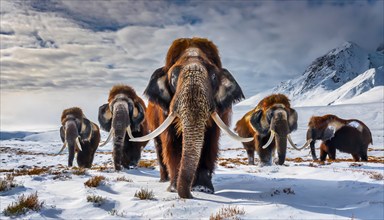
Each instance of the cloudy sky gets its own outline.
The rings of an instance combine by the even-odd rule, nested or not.
[[[247,97],[275,86],[280,82],[296,77],[316,58],[347,41],[353,41],[368,50],[375,50],[384,40],[384,1],[367,0],[323,1],[319,0],[271,1],[130,1],[112,0],[108,1],[64,0],[59,1],[39,0],[31,1],[1,0],[0,52],[1,64],[1,130],[36,130],[57,127],[62,109],[76,105],[82,107],[91,119],[96,120],[97,108],[106,101],[108,92],[112,85],[119,83],[130,84],[141,95],[153,71],[163,65],[167,50],[174,39],[181,37],[191,37],[196,36],[208,38],[218,46],[224,67],[230,70],[239,83]]]

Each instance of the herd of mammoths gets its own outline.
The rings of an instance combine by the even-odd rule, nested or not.
[[[112,140],[114,169],[119,170],[137,165],[143,149],[149,140],[154,140],[160,171],[160,181],[171,181],[167,191],[176,192],[182,198],[192,198],[191,190],[213,193],[212,175],[218,158],[220,129],[233,138],[243,143],[248,155],[248,164],[254,164],[254,155],[256,150],[261,165],[272,165],[272,156],[277,150],[276,164],[283,165],[286,155],[287,141],[297,150],[310,146],[313,159],[317,160],[315,149],[315,140],[322,140],[320,148],[320,160],[325,161],[327,154],[330,159],[335,159],[336,149],[352,154],[355,161],[367,161],[367,149],[372,140],[370,129],[362,122],[356,119],[344,120],[334,115],[312,116],[308,122],[307,143],[299,149],[291,140],[290,133],[297,129],[298,114],[290,105],[289,99],[284,94],[273,94],[262,99],[255,108],[246,113],[236,124],[236,134],[228,128],[232,111],[232,105],[244,98],[241,88],[229,71],[222,66],[217,47],[209,40],[202,38],[181,38],[174,41],[167,53],[165,65],[154,71],[144,93],[148,99],[147,106],[131,87],[124,85],[115,85],[110,91],[107,103],[99,107],[98,120],[101,128],[109,133],[107,140],[100,145],[100,133],[98,125],[87,119],[80,108],[75,107],[64,110],[61,117],[60,135],[64,144],[60,153],[68,146],[69,155],[68,166],[72,166],[76,152],[78,167],[91,167],[96,149]]]

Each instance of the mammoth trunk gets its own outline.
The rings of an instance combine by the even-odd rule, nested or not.
[[[207,80],[203,77],[206,75],[200,72],[196,74],[192,71],[184,75],[183,86],[177,93],[174,105],[174,110],[180,118],[180,121],[178,126],[179,132],[182,132],[183,143],[182,156],[178,175],[177,188],[178,193],[181,198],[191,198],[191,188],[200,158],[204,140],[205,127],[210,115],[211,106],[209,101],[208,94],[209,90],[207,85],[206,87]]]
[[[75,122],[73,121],[68,121],[66,122],[65,141],[67,142],[69,154],[68,162],[68,166],[72,166],[75,154],[75,151],[76,139],[79,135],[78,134],[78,130]]]
[[[278,161],[276,162],[280,165],[284,164],[286,155],[287,143],[287,136],[289,133],[289,129],[287,120],[281,119],[280,118],[278,119],[273,121],[271,129],[272,129],[276,132],[275,139],[277,152],[278,156]]]
[[[127,126],[129,126],[129,121],[128,108],[127,104],[123,102],[124,103],[116,103],[114,106],[112,122],[112,127],[114,132],[113,137],[113,156],[115,168],[116,170],[120,170],[121,168],[121,160],[124,141]]]

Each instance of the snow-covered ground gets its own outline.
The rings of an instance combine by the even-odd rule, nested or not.
[[[259,167],[246,165],[246,154],[241,144],[230,139],[226,136],[222,135],[220,156],[213,180],[215,194],[193,192],[194,199],[187,200],[178,198],[177,194],[165,191],[169,183],[159,183],[159,167],[150,168],[140,167],[115,173],[112,165],[111,144],[99,149],[95,156],[93,168],[86,171],[85,175],[74,175],[74,170],[66,167],[68,154],[56,155],[62,145],[59,136],[58,130],[44,132],[30,135],[22,139],[0,141],[1,161],[0,177],[4,177],[12,169],[16,170],[46,167],[49,171],[39,175],[22,175],[14,177],[18,186],[0,194],[1,211],[23,194],[27,195],[37,192],[38,198],[44,202],[42,210],[38,212],[31,211],[20,217],[27,219],[57,218],[68,219],[206,219],[216,214],[224,207],[234,207],[245,212],[236,216],[242,219],[384,219],[384,180],[379,177],[384,175],[384,154],[383,141],[384,137],[383,110],[383,103],[351,104],[317,107],[298,107],[299,121],[298,130],[291,134],[293,139],[299,146],[305,143],[306,123],[310,116],[331,113],[344,118],[357,118],[365,122],[373,133],[373,144],[369,148],[368,156],[371,162],[354,162],[350,160],[343,160],[322,165],[312,161],[308,150],[299,151],[289,148],[284,166]],[[243,103],[234,107],[233,124],[247,111],[255,105]],[[106,177],[106,181],[97,188],[87,188],[84,184],[89,178],[99,175]],[[141,188],[152,190],[155,196],[154,200],[140,200],[133,195]],[[149,162],[156,158],[153,143],[149,142],[142,155],[142,160]],[[87,195],[100,195],[106,200],[99,206],[87,201]],[[352,159],[351,155],[337,151],[337,159]],[[117,177],[125,177],[133,182],[117,181]],[[10,218],[1,213],[0,219]],[[103,132],[102,136],[104,140],[107,134]]]

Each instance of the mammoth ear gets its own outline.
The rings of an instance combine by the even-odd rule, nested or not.
[[[218,88],[215,95],[215,100],[218,108],[222,110],[231,107],[232,104],[237,102],[245,98],[242,91],[240,87],[234,78],[228,70],[223,68],[221,72],[221,77],[219,83]]]
[[[336,131],[336,128],[333,126],[327,126],[329,127],[325,128],[322,139],[324,141],[329,140],[333,138]]]
[[[295,110],[291,108],[290,110],[289,108],[289,118],[288,120],[290,132],[294,131],[296,130],[298,126],[297,123],[298,119],[298,115],[296,111]]]
[[[109,104],[108,103],[99,107],[98,120],[101,128],[106,131],[109,132],[111,128],[112,116],[112,114],[109,108]]]
[[[83,122],[82,122],[80,135],[82,140],[89,141],[90,141],[92,132],[92,127],[91,123],[87,118],[83,118]]]
[[[262,122],[262,117],[263,113],[262,110],[259,110],[252,114],[252,115],[250,119],[250,122],[255,131],[256,131],[262,136],[268,135],[267,134],[269,129],[269,125]]]
[[[134,131],[140,131],[140,125],[143,121],[145,117],[145,106],[144,108],[143,103],[137,102],[133,105],[135,106],[133,112],[133,116],[132,114],[131,119]]]
[[[60,136],[63,143],[65,142],[65,135],[64,126],[61,126],[60,129]]]
[[[168,111],[169,105],[172,98],[171,95],[166,72],[162,68],[158,68],[152,75],[148,85],[143,93],[148,97],[149,101],[153,102],[159,105],[163,110]]]

